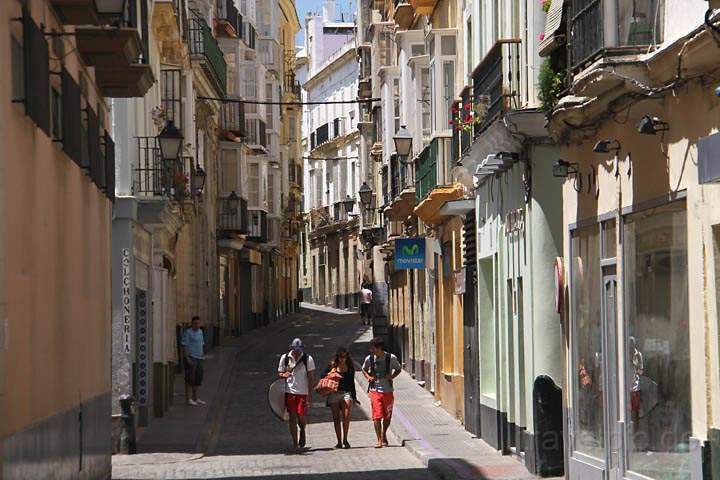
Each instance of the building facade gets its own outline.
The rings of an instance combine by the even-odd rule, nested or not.
[[[561,148],[556,169],[563,189],[564,289],[568,296],[563,316],[567,362],[566,417],[568,478],[705,478],[719,474],[716,466],[718,413],[717,260],[717,164],[718,112],[720,105],[717,95],[718,45],[714,39],[718,16],[707,1],[661,2],[599,2],[583,12],[584,3],[572,1],[561,8],[565,24],[544,34],[555,39],[542,51],[551,69],[567,71],[565,88],[551,113],[549,130]],[[593,27],[581,23],[589,14],[594,18]],[[592,33],[602,26],[603,36]]]
[[[304,299],[320,305],[330,305],[345,309],[353,309],[359,306],[360,279],[358,265],[359,243],[359,214],[355,213],[359,186],[358,125],[359,111],[355,100],[358,80],[355,39],[355,24],[337,20],[334,1],[325,1],[322,15],[311,15],[306,18],[305,43],[300,53],[304,67],[303,97],[309,104],[305,106],[303,129],[305,185],[304,214],[306,218],[303,269],[305,280]]]
[[[208,346],[217,345],[219,340],[218,305],[218,272],[215,235],[217,219],[218,151],[217,131],[220,120],[220,105],[207,99],[224,97],[226,90],[226,65],[212,30],[216,5],[210,2],[190,1],[174,3],[158,3],[147,9],[150,28],[143,52],[157,81],[141,99],[114,99],[112,103],[112,126],[119,140],[115,145],[117,166],[116,205],[113,220],[113,401],[114,426],[119,426],[120,396],[131,396],[136,402],[138,426],[146,426],[155,418],[163,416],[173,401],[173,384],[180,357],[178,337],[196,314],[202,319]],[[182,137],[180,150],[175,159],[167,159],[161,147],[160,134],[172,125]],[[116,430],[114,440],[120,439]]]
[[[2,356],[12,359],[12,369],[2,365],[0,396],[8,413],[0,426],[2,478],[6,479],[27,478],[107,478],[110,474],[111,352],[111,219],[115,189],[115,163],[109,97],[142,97],[155,78],[141,51],[149,21],[130,3],[124,11],[104,12],[110,15],[101,17],[94,2],[77,2],[73,9],[54,1],[2,2],[0,48],[6,61],[0,89],[0,135],[5,145],[13,145],[3,154],[1,183],[3,210],[3,285]],[[120,20],[120,35],[103,28]]]

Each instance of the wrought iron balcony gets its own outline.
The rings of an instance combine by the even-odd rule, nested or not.
[[[249,218],[248,239],[255,242],[262,243],[266,243],[268,240],[268,225],[267,212],[259,209],[249,209]]]
[[[227,65],[222,52],[216,39],[212,34],[212,31],[204,19],[196,13],[189,21],[189,48],[192,58],[201,62],[204,69],[219,91],[223,96],[226,92],[227,72]]]
[[[138,137],[137,163],[133,166],[133,195],[141,197],[181,201],[192,198],[192,194],[195,189],[192,183],[194,168],[194,158],[186,156],[180,158],[174,162],[163,162],[157,137]]]
[[[227,198],[220,198],[219,230],[227,234],[249,234],[250,217],[246,198],[240,198],[238,208],[234,211],[227,209]]]
[[[244,108],[244,104],[239,102],[224,102],[221,107],[220,123],[219,134],[222,136],[236,136],[241,138],[245,137],[245,125],[246,127]]]
[[[663,28],[665,17],[664,0],[649,0],[642,2],[635,0],[619,0],[609,3],[604,0],[572,0],[570,8],[570,19],[569,23],[570,35],[569,47],[572,68],[577,70],[590,63],[598,57],[634,53],[641,53],[647,50],[647,47],[661,43],[663,39]],[[617,17],[617,27],[605,30],[605,13],[608,8],[615,9]]]
[[[241,21],[242,23],[241,17],[234,3],[234,0],[218,0],[217,5],[217,18],[216,31],[219,35],[236,38],[239,36]]]
[[[521,64],[520,51],[521,41],[516,39],[497,41],[472,73],[473,89],[473,110],[479,115],[480,119],[474,126],[473,133],[476,137],[491,125],[498,118],[511,109],[519,107],[521,72]]]

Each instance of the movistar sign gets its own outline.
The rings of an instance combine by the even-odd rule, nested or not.
[[[395,240],[395,252],[394,259],[395,269],[425,269],[425,237],[413,237],[411,238],[401,238]]]

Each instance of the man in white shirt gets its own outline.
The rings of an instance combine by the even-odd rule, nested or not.
[[[304,353],[304,347],[301,339],[297,338],[292,341],[290,352],[282,355],[279,362],[278,371],[280,377],[286,379],[286,388],[285,401],[289,416],[289,427],[294,449],[304,448],[306,444],[306,419],[307,411],[312,400],[311,393],[313,383],[313,373],[315,369],[314,359],[309,355]]]
[[[370,325],[372,316],[371,317],[371,312],[373,297],[372,290],[370,290],[369,286],[366,282],[362,287],[361,292],[361,318],[363,325]]]

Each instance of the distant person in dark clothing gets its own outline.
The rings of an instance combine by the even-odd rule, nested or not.
[[[355,382],[355,365],[348,351],[345,347],[340,347],[322,377],[326,377],[332,370],[343,377],[339,381],[338,390],[328,396],[327,403],[332,410],[335,431],[337,439],[337,443],[335,448],[342,448],[349,449],[348,435],[350,424],[350,416],[352,407],[357,401]]]

